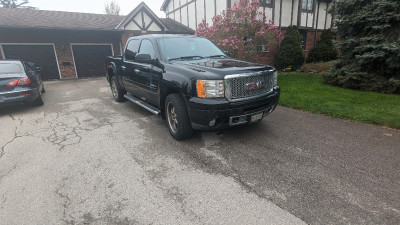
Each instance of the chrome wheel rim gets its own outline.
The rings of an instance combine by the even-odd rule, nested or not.
[[[117,98],[118,97],[118,93],[115,81],[113,79],[111,86],[112,91],[114,98]]]
[[[167,111],[168,123],[170,128],[173,133],[176,133],[178,128],[178,126],[177,115],[174,107],[172,103],[170,101],[167,106]]]

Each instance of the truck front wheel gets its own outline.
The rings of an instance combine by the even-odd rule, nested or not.
[[[111,79],[110,85],[113,96],[115,100],[115,101],[119,102],[123,102],[125,100],[124,95],[126,92],[120,87],[116,77],[114,75]]]
[[[167,96],[165,103],[165,109],[168,125],[169,131],[172,137],[177,140],[182,140],[191,137],[193,134],[193,129],[190,121],[185,103],[181,96],[178,94],[171,94]]]

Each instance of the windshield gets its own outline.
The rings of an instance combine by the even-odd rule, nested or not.
[[[157,39],[162,53],[167,60],[189,60],[206,58],[213,57],[226,57],[226,55],[216,46],[210,41],[204,38],[192,37],[179,37],[169,38],[165,38]]]
[[[17,74],[22,72],[22,69],[20,65],[13,63],[0,63],[0,77],[3,74]]]

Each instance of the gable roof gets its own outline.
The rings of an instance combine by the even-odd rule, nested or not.
[[[34,28],[57,29],[86,30],[105,30],[109,31],[114,29],[124,18],[124,16],[84,13],[56,11],[38,10],[19,8],[6,8],[0,7],[0,27],[19,28]]]
[[[139,13],[143,10],[147,12],[152,19],[155,20],[156,23],[163,28],[164,31],[168,31],[167,27],[163,24],[158,16],[143,2],[141,2],[137,7],[126,16],[116,28],[117,29],[124,29],[125,26],[129,23],[130,23],[133,18]]]
[[[79,30],[96,31],[117,31],[121,32],[124,29],[115,29],[125,23],[129,23],[134,16],[143,9],[151,16],[154,21],[168,33],[179,34],[193,34],[195,31],[171,19],[158,18],[150,8],[146,4],[142,3],[127,16],[121,16],[101,14],[83,13],[57,11],[39,10],[16,8],[6,8],[0,7],[0,28],[28,28],[51,29]]]
[[[162,21],[164,25],[168,28],[168,32],[166,33],[179,34],[189,34],[193,35],[195,32],[194,30],[170,18],[161,18],[160,20]]]

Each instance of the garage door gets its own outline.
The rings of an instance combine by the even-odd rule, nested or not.
[[[77,76],[80,78],[84,77],[88,77],[105,76],[104,68],[104,64],[106,56],[110,56],[114,54],[112,54],[112,49],[111,45],[72,45],[74,60],[76,68]]]
[[[32,62],[42,68],[42,72],[41,73],[43,80],[56,79],[60,79],[60,76],[58,68],[57,60],[55,54],[53,45],[6,45],[2,45],[4,53],[6,59],[20,59],[25,61]]]

